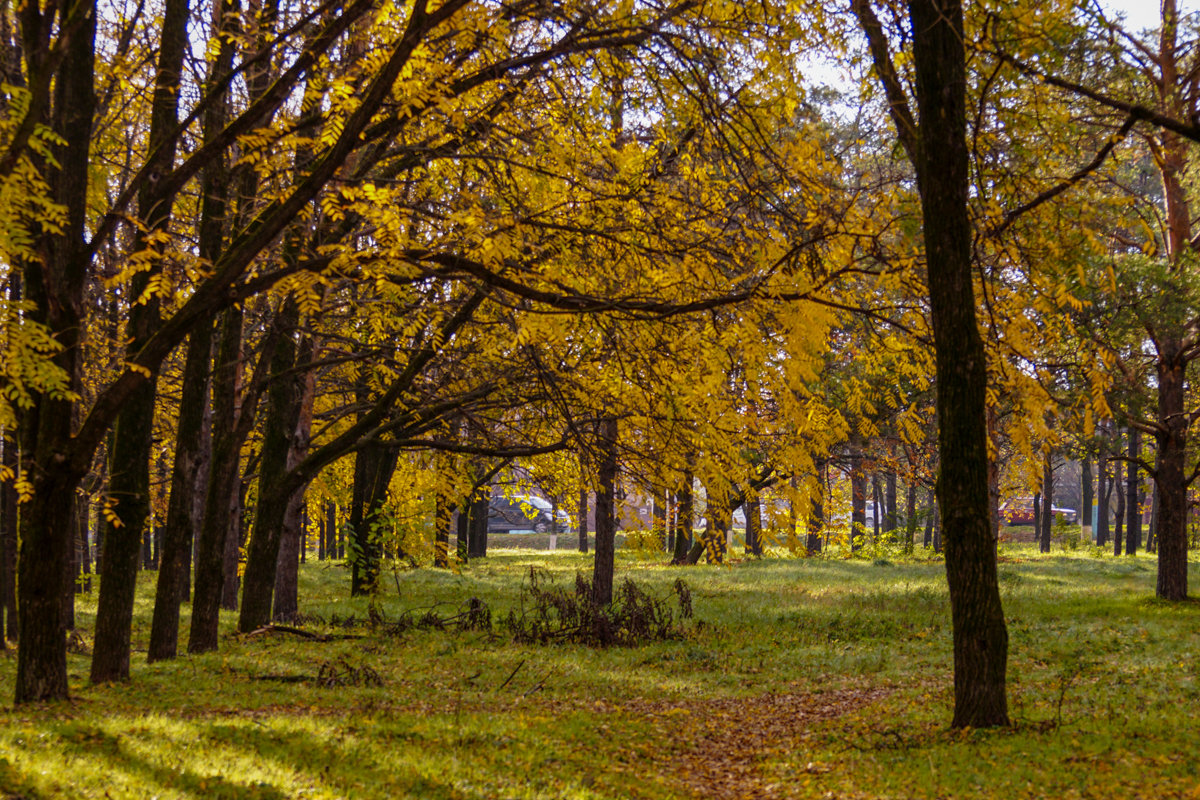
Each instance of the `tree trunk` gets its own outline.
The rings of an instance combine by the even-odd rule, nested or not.
[[[303,530],[302,529],[302,513],[304,502],[304,495],[301,490],[292,494],[285,511],[279,548],[272,605],[272,621],[286,623],[294,621],[298,616],[298,566],[301,559]]]
[[[219,611],[224,590],[225,576],[224,564],[230,519],[240,473],[240,441],[237,435],[237,393],[241,369],[243,316],[242,306],[236,304],[219,316],[219,335],[210,383],[211,405],[209,412],[207,477],[204,482],[203,513],[198,522],[193,555],[195,575],[188,653],[200,653],[218,649]],[[228,162],[222,157],[203,171],[201,178],[201,220],[198,235],[198,255],[214,262],[223,247],[230,178]],[[212,95],[231,70],[235,37],[226,34],[211,62],[206,80],[206,92]],[[214,96],[204,114],[202,126],[205,141],[212,141],[225,124],[228,113],[228,93]],[[235,9],[228,0],[221,0],[220,29],[227,34],[237,26]],[[214,325],[216,320],[202,324]]]
[[[202,454],[202,428],[204,420],[204,410],[208,403],[207,386],[211,352],[212,324],[201,324],[190,335],[185,362],[170,495],[166,524],[162,537],[162,555],[157,580],[148,656],[150,662],[174,658],[177,653],[182,585],[187,572],[192,543],[194,497]]]
[[[862,462],[862,449],[858,437],[854,436],[851,440],[850,451],[850,476],[852,509],[851,518],[850,539],[851,551],[856,553],[861,547],[866,528],[866,516],[865,512],[867,481]]]
[[[885,476],[885,493],[886,507],[884,533],[895,537],[898,527],[897,500],[897,477],[895,472],[889,469]]]
[[[886,510],[883,495],[882,482],[879,473],[872,473],[870,481],[873,509],[871,521],[872,535],[872,543],[879,544],[882,527],[881,523]]]
[[[449,502],[448,497],[439,489],[435,501],[435,517],[434,568],[448,569],[450,565],[449,558],[449,547],[451,523],[455,506]]]
[[[1130,555],[1135,555],[1141,543],[1141,504],[1139,495],[1140,485],[1137,460],[1141,454],[1140,431],[1133,426],[1129,429],[1126,497],[1127,517],[1125,554]]]
[[[763,556],[761,503],[757,492],[752,489],[747,489],[747,498],[744,509],[745,517],[745,552],[759,559]]]
[[[17,492],[13,481],[0,482],[0,554],[0,595],[5,611],[5,620],[0,620],[0,639],[17,640],[18,627],[17,622],[16,583],[18,532]],[[15,476],[19,472],[18,448],[14,431],[9,431],[9,438],[4,441],[3,466]]]
[[[988,512],[986,410],[986,357],[976,320],[968,198],[970,185],[965,111],[966,77],[961,0],[909,0],[920,138],[916,172],[921,201],[936,367],[936,399],[940,466],[937,483],[952,613],[955,669],[955,703],[953,728],[1007,725],[1006,676],[1008,638],[998,587],[996,558]]]
[[[935,541],[934,534],[937,517],[937,509],[934,495],[934,491],[931,488],[927,493],[927,512],[926,523],[924,531],[923,546],[926,549],[933,548],[936,552],[940,552],[940,543]]]
[[[1094,501],[1094,485],[1090,458],[1086,453],[1081,460],[1081,506],[1079,518],[1082,529],[1082,539],[1085,545],[1092,540],[1092,509]]]
[[[805,552],[807,556],[814,556],[822,550],[822,537],[826,523],[825,500],[826,489],[828,482],[828,464],[824,459],[816,461],[816,473],[810,500],[810,511],[806,533]]]
[[[33,483],[33,499],[21,515],[17,576],[18,644],[15,704],[68,698],[66,644],[62,605],[73,534],[70,523],[76,489],[86,469],[71,461],[73,403],[38,394],[31,407],[22,411],[20,422],[21,473]],[[82,389],[78,367],[83,290],[86,271],[85,232],[88,209],[89,152],[95,103],[93,82],[95,57],[96,3],[86,1],[59,6],[58,30],[71,26],[71,35],[59,43],[62,62],[53,91],[53,111],[48,121],[58,141],[50,145],[55,161],[44,165],[52,200],[65,210],[61,231],[42,229],[33,245],[39,256],[23,264],[25,295],[36,307],[29,317],[47,325],[62,349],[52,358],[68,377],[71,391]],[[48,31],[55,23],[51,9],[27,4],[21,8]],[[25,49],[28,71],[47,69],[45,51]],[[26,38],[32,42],[37,35],[29,30]]]
[[[1098,442],[1097,465],[1097,494],[1096,499],[1097,511],[1095,521],[1095,528],[1094,541],[1097,546],[1103,546],[1108,543],[1109,531],[1109,504],[1110,492],[1108,471],[1109,467],[1107,456],[1106,437],[1102,434]]]
[[[666,530],[667,526],[666,511],[667,505],[660,491],[655,490],[651,500],[652,533],[659,550],[666,550]]]
[[[487,556],[488,534],[489,501],[492,492],[490,483],[486,483],[477,490],[471,502],[469,518],[468,539],[468,545],[469,553],[472,558],[483,558]]]
[[[1121,486],[1121,462],[1117,461],[1113,476],[1112,485],[1115,489],[1117,498],[1113,541],[1114,555],[1121,555],[1123,548],[1123,541],[1126,499],[1127,495]]]
[[[918,522],[917,511],[917,486],[911,482],[907,485],[906,494],[904,553],[912,553],[915,546],[915,535]]]
[[[1052,453],[1048,452],[1044,455],[1043,474],[1043,492],[1042,513],[1040,521],[1039,540],[1039,551],[1048,554],[1051,550],[1051,540],[1054,518],[1053,509],[1054,487],[1054,478],[1053,457]]]
[[[615,490],[618,470],[617,457],[618,424],[615,417],[606,417],[600,421],[598,428],[599,459],[597,465],[598,486],[596,496],[596,542],[592,586],[594,602],[599,605],[610,605],[613,599],[616,520]]]
[[[90,677],[96,683],[129,679],[130,643],[138,566],[138,545],[148,538],[147,524],[150,508],[150,461],[157,382],[153,377],[130,394],[117,418],[110,453],[109,490],[121,528],[109,527],[108,552],[103,562],[95,628],[95,640]],[[187,0],[165,0],[157,67],[149,124],[146,165],[154,176],[168,173],[174,166],[179,88],[184,53],[188,45],[187,24],[190,9]],[[133,246],[137,252],[158,247],[152,244],[152,234],[165,231],[173,209],[174,193],[160,187],[158,180],[147,180],[138,190],[138,212],[143,225]],[[160,322],[160,298],[152,292],[144,300],[130,304],[125,336],[127,353],[137,353],[155,332]],[[142,298],[154,277],[161,274],[161,263],[156,260],[149,269],[138,273],[130,279],[131,298]],[[167,602],[177,602],[177,588]],[[143,562],[148,562],[150,553],[143,553]]]
[[[694,476],[690,469],[684,473],[677,495],[678,499],[678,511],[677,528],[672,563],[677,564],[683,564],[687,562],[688,553],[691,548],[694,526],[694,499],[693,490]]]

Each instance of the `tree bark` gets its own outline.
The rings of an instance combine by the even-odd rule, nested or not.
[[[969,176],[965,107],[966,75],[961,0],[910,0],[916,96],[920,123],[916,173],[921,202],[936,365],[936,399],[940,466],[937,483],[953,622],[955,677],[954,728],[1008,725],[1006,679],[1008,636],[999,594],[996,559],[988,513],[986,410],[986,358],[976,319],[971,257],[971,224],[968,212]]]
[[[1109,465],[1107,457],[1106,436],[1103,430],[1098,442],[1097,465],[1097,492],[1096,501],[1097,509],[1094,539],[1096,546],[1104,546],[1108,543],[1109,533],[1109,502],[1111,490],[1109,486]]]
[[[1044,455],[1043,474],[1042,512],[1039,522],[1039,551],[1048,554],[1051,550],[1051,540],[1054,518],[1053,509],[1054,487],[1054,473],[1052,453],[1048,452]]]
[[[1085,545],[1092,540],[1092,509],[1094,502],[1094,484],[1091,464],[1091,460],[1088,454],[1084,454],[1081,460],[1081,506],[1079,518],[1082,529],[1082,538]]]
[[[1126,490],[1127,523],[1126,528],[1126,545],[1125,554],[1134,556],[1141,543],[1141,504],[1139,494],[1140,487],[1139,472],[1137,461],[1140,457],[1141,453],[1140,431],[1135,427],[1130,427],[1128,442],[1127,483]]]
[[[862,540],[865,535],[866,517],[865,511],[867,484],[867,479],[863,469],[863,456],[861,443],[857,435],[851,438],[850,449],[851,516],[850,539],[851,552],[857,552],[862,547]]]
[[[763,556],[762,529],[762,518],[761,505],[758,493],[752,489],[748,489],[744,510],[745,516],[745,552],[759,559]]]
[[[825,500],[826,488],[828,484],[828,462],[822,459],[816,462],[816,475],[813,484],[810,506],[810,511],[806,534],[805,549],[806,555],[811,557],[821,552],[822,546],[822,537],[826,523]]]
[[[200,469],[204,410],[208,403],[207,386],[211,352],[212,325],[199,325],[189,338],[185,363],[167,519],[162,537],[162,556],[157,580],[148,656],[150,662],[174,658],[177,653],[182,590],[192,546],[194,494]]]
[[[694,527],[694,499],[693,490],[694,476],[690,469],[684,473],[677,495],[678,499],[678,515],[677,528],[672,563],[677,564],[685,564],[691,547]]]
[[[596,542],[592,582],[593,600],[597,605],[610,605],[613,600],[616,520],[615,492],[618,468],[617,463],[617,450],[618,424],[615,417],[605,417],[598,425],[598,456],[597,471],[598,485],[596,495]]]

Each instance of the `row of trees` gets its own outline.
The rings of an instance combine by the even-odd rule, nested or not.
[[[1188,369],[1196,352],[1185,172],[1194,100],[1182,42],[1193,35],[1168,1],[1157,44],[1066,4],[1039,17],[931,0],[892,5],[856,0],[846,9],[679,3],[322,3],[224,0],[208,8],[176,0],[130,6],[81,0],[3,10],[2,184],[4,509],[5,541],[14,544],[19,638],[17,702],[66,697],[65,625],[73,554],[96,496],[103,556],[92,681],[127,680],[136,573],[154,509],[163,520],[150,658],[176,655],[181,599],[191,591],[190,652],[218,647],[218,608],[236,604],[243,632],[293,612],[302,508],[345,505],[353,592],[369,591],[378,577],[380,529],[431,519],[436,564],[447,565],[456,510],[464,556],[478,555],[489,480],[521,458],[550,493],[580,505],[596,490],[596,600],[610,595],[617,473],[674,495],[686,510],[694,477],[708,489],[710,531],[673,540],[677,561],[717,556],[733,508],[757,509],[762,489],[785,493],[813,530],[824,520],[824,476],[843,454],[853,475],[871,440],[885,441],[911,510],[935,475],[954,619],[957,726],[1005,723],[1006,634],[994,566],[1000,451],[1037,465],[1065,430],[1093,439],[1098,422],[1113,417],[1155,438],[1161,597],[1186,597]],[[844,99],[804,84],[798,64],[830,41],[863,41],[870,72],[856,119],[845,119]],[[1163,183],[1161,196],[1131,181],[1152,165]],[[856,477],[852,517],[861,523],[866,484]],[[245,527],[245,566],[238,598],[237,558]]]

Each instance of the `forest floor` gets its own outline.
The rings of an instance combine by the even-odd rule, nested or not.
[[[132,682],[91,687],[86,681],[95,595],[82,595],[69,665],[73,700],[46,707],[0,708],[0,798],[462,798],[1200,798],[1200,603],[1166,604],[1154,600],[1154,556],[1115,557],[1081,549],[1038,556],[1028,545],[1003,546],[1000,580],[1010,634],[1009,697],[1012,728],[952,732],[951,628],[943,564],[936,558],[877,551],[864,558],[737,558],[723,566],[670,567],[661,555],[626,547],[618,551],[618,580],[632,579],[666,608],[677,609],[674,583],[681,577],[689,587],[694,617],[672,620],[669,639],[602,649],[576,643],[520,644],[503,622],[513,610],[530,620],[535,598],[526,588],[534,566],[542,590],[559,585],[569,597],[577,573],[590,574],[590,558],[576,553],[502,549],[456,572],[425,569],[386,573],[376,600],[347,597],[348,572],[342,565],[309,562],[302,570],[300,627],[318,640],[280,629],[239,637],[229,616],[219,652],[147,666],[151,573],[139,594]],[[490,627],[460,630],[472,597],[491,612]],[[12,697],[16,659],[11,650],[0,656],[0,694]],[[1192,563],[1191,586],[1200,588],[1200,564]]]

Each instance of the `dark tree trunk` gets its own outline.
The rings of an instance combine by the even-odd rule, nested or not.
[[[857,437],[852,437],[850,449],[850,470],[851,500],[852,504],[851,515],[850,543],[852,552],[858,551],[861,547],[866,528],[866,516],[865,512],[866,502],[867,479],[863,470],[861,446],[858,442]]]
[[[1051,453],[1046,453],[1044,458],[1043,471],[1043,499],[1039,530],[1039,551],[1048,554],[1051,550],[1051,540],[1054,518],[1053,510],[1054,486],[1054,480],[1053,457]]]
[[[667,534],[666,503],[661,492],[655,491],[651,499],[652,505],[652,533],[659,550],[665,550]]]
[[[1109,485],[1109,463],[1107,457],[1106,437],[1102,435],[1098,442],[1097,467],[1097,478],[1096,513],[1094,539],[1096,546],[1105,546],[1108,542],[1110,529],[1109,522],[1109,504],[1111,489]]]
[[[1137,461],[1141,454],[1140,430],[1131,426],[1129,431],[1126,496],[1127,517],[1125,554],[1130,555],[1135,555],[1141,543],[1141,504],[1139,494],[1140,486],[1139,473]]]
[[[763,556],[761,504],[757,493],[751,489],[747,493],[747,497],[744,509],[745,517],[745,552],[759,559]]]
[[[76,489],[86,469],[69,459],[72,449],[72,402],[38,395],[32,407],[22,410],[20,422],[21,473],[33,483],[33,500],[21,512],[17,579],[18,643],[15,704],[68,698],[66,643],[62,604],[73,533],[70,523]],[[33,245],[39,256],[22,265],[26,295],[36,306],[30,318],[47,325],[62,349],[53,359],[68,377],[70,390],[79,391],[78,351],[86,264],[84,249],[90,167],[89,155],[95,102],[93,85],[97,10],[94,1],[59,6],[58,29],[68,27],[67,14],[71,14],[71,33],[57,53],[63,59],[53,91],[53,112],[48,119],[31,109],[35,123],[48,123],[58,141],[50,145],[56,161],[43,165],[52,200],[65,210],[61,232],[42,230]],[[51,68],[44,62],[49,56],[33,31],[26,30],[25,62],[30,73]],[[24,4],[21,14],[48,31],[55,24],[50,5]]]
[[[1121,462],[1118,461],[1113,475],[1112,486],[1116,493],[1117,498],[1113,541],[1114,555],[1120,555],[1123,550],[1125,517],[1126,511],[1126,493],[1121,485]]]
[[[238,610],[238,603],[241,581],[239,568],[242,562],[241,553],[246,540],[246,516],[244,512],[249,479],[242,478],[237,483],[237,489],[227,516],[228,531],[226,535],[222,566],[224,575],[220,605],[223,610],[234,611]],[[260,503],[255,510],[256,514],[261,507]]]
[[[207,398],[207,384],[211,353],[212,324],[202,324],[190,335],[185,363],[167,519],[162,537],[162,556],[157,581],[148,656],[150,662],[174,658],[177,653],[183,583],[188,571],[194,528],[194,496],[202,458],[202,429]]]
[[[924,530],[923,547],[926,549],[933,548],[935,552],[940,550],[940,544],[934,542],[934,532],[937,515],[937,510],[934,496],[934,492],[931,488],[927,493],[927,509],[926,522]]]
[[[917,510],[917,486],[913,483],[909,483],[906,490],[905,530],[904,543],[904,552],[912,553],[915,546],[915,534],[918,523]]]
[[[1147,552],[1153,553],[1157,553],[1157,534],[1159,522],[1160,508],[1160,494],[1155,483],[1151,485],[1152,494],[1151,511],[1151,515],[1146,544]],[[1156,463],[1156,467],[1155,474],[1157,474],[1159,464]]]
[[[1188,597],[1188,548],[1187,525],[1188,506],[1187,449],[1188,417],[1185,404],[1185,361],[1178,341],[1172,340],[1160,344],[1160,356],[1157,368],[1158,384],[1158,417],[1161,425],[1156,434],[1158,473],[1156,480],[1159,514],[1157,534],[1158,562],[1156,593],[1159,598],[1177,601]]]
[[[456,544],[457,558],[460,563],[466,563],[470,557],[469,548],[470,514],[471,504],[470,497],[464,501],[464,507],[454,513],[453,522],[456,532]]]
[[[994,547],[998,548],[999,542],[1001,521],[1000,508],[1000,464],[998,459],[988,459],[988,468],[989,519]],[[987,410],[987,435],[990,441],[994,441],[997,436],[998,421],[995,409],[990,405]]]
[[[16,584],[18,529],[17,492],[13,481],[0,482],[0,554],[0,598],[5,610],[5,619],[0,621],[0,639],[17,640],[18,627],[17,623]],[[15,432],[9,431],[10,437],[4,441],[3,466],[15,476],[20,469]]]
[[[665,492],[665,498],[666,506],[665,510],[666,514],[666,531],[665,552],[672,555],[674,551],[674,544],[678,526],[678,514],[677,499],[674,494],[670,492]]]
[[[898,526],[897,501],[897,477],[895,472],[889,470],[885,475],[885,493],[886,507],[884,533],[895,536]]]
[[[805,551],[808,556],[813,556],[822,551],[822,537],[826,524],[825,501],[826,489],[828,482],[828,466],[826,461],[819,459],[816,463],[816,475],[813,485],[809,517],[806,534]]]
[[[693,490],[694,476],[689,469],[684,475],[677,494],[678,500],[678,515],[677,528],[673,554],[672,563],[679,564],[686,563],[689,551],[691,549],[694,526],[694,499]]]
[[[295,370],[299,353],[295,337],[299,322],[299,309],[294,297],[289,295],[284,301],[275,321],[278,336],[270,360],[270,380],[266,394],[267,405],[259,467],[258,498],[253,527],[248,543],[238,630],[245,633],[258,629],[270,622],[280,547],[285,522],[295,491],[287,480],[290,459],[294,462],[294,440],[303,409],[303,378]]]
[[[961,0],[908,0],[917,110],[913,112],[894,69],[883,28],[866,0],[854,0],[853,7],[867,36],[877,73],[883,83],[900,139],[914,165],[920,197],[936,369],[939,469],[936,492],[945,540],[946,571],[952,612],[955,672],[955,707],[952,725],[957,728],[1007,725],[1006,676],[1008,639],[998,587],[995,546],[989,517],[986,415],[986,356],[978,329],[972,267],[972,232],[968,206],[970,182],[965,103],[967,82]]]
[[[303,522],[302,515],[304,500],[303,492],[296,492],[290,498],[285,511],[278,554],[272,605],[272,620],[279,622],[290,622],[295,620],[299,614],[298,603],[298,567],[302,553]]]
[[[689,563],[697,563],[701,553],[709,563],[723,563],[726,550],[728,532],[731,522],[731,514],[729,492],[724,481],[720,479],[720,485],[715,481],[706,485],[707,500],[705,513],[707,520],[699,542],[695,543],[689,553]]]
[[[598,448],[596,507],[596,542],[592,585],[594,602],[600,605],[610,605],[613,599],[616,520],[615,492],[617,476],[617,449],[618,426],[616,418],[606,417],[600,421],[598,428]]]
[[[116,501],[115,512],[121,523],[120,529],[110,526],[106,554],[103,562],[95,628],[95,641],[90,676],[93,683],[129,680],[130,645],[138,562],[138,545],[144,541],[146,550],[150,549],[147,525],[150,508],[150,465],[157,380],[147,380],[126,399],[114,425],[109,472],[109,495]],[[179,87],[184,53],[188,45],[187,24],[190,9],[187,0],[166,0],[159,44],[157,69],[149,123],[146,164],[156,176],[168,173],[174,165]],[[138,189],[138,210],[146,235],[139,234],[134,250],[154,249],[148,235],[165,230],[173,208],[174,194],[151,179]],[[152,292],[147,301],[130,304],[125,335],[128,353],[137,353],[156,331],[160,318],[160,299]],[[130,278],[131,297],[142,297],[152,278],[161,273],[161,265],[155,261],[150,268]],[[143,563],[149,563],[151,554],[143,552]],[[169,602],[176,602],[177,588]]]
[[[1081,461],[1081,507],[1079,517],[1080,523],[1083,528],[1083,537],[1085,545],[1092,539],[1092,509],[1094,501],[1094,484],[1090,457],[1085,454]]]
[[[237,397],[242,349],[243,310],[238,304],[221,314],[219,326],[214,319],[203,324],[218,326],[219,336],[211,379],[206,476],[203,481],[203,513],[197,521],[193,556],[195,573],[188,653],[200,653],[218,649],[219,611],[225,587],[225,553],[240,471],[240,441],[237,434]],[[222,157],[204,170],[201,179],[201,220],[198,235],[198,248],[200,256],[215,261],[222,248],[230,177],[228,163]],[[211,94],[230,72],[234,49],[233,36],[225,36],[210,66],[205,89]],[[228,110],[228,95],[223,93],[213,99],[205,112],[202,125],[205,141],[211,141],[224,126]],[[228,0],[222,0],[221,27],[235,27],[237,14]]]
[[[435,506],[435,517],[434,568],[449,569],[449,545],[451,524],[455,506],[451,504],[445,494],[439,490],[436,495]]]
[[[880,536],[882,528],[882,519],[885,513],[885,503],[883,497],[882,481],[878,473],[873,473],[870,480],[872,498],[873,510],[871,521],[872,535],[872,542],[877,544],[880,540]]]
[[[483,558],[487,556],[489,503],[491,495],[491,484],[485,484],[476,491],[471,503],[469,517],[468,540],[468,548],[471,558]]]

